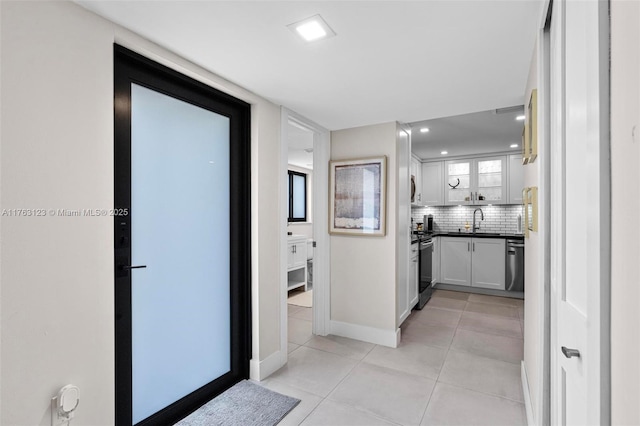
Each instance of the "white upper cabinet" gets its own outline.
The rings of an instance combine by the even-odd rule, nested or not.
[[[445,204],[452,205],[456,205],[473,204],[472,194],[474,189],[472,179],[473,160],[452,160],[445,162]]]
[[[522,164],[522,154],[516,154],[508,156],[509,168],[509,191],[508,204],[522,204],[522,191],[524,187],[524,167]]]
[[[412,191],[411,204],[420,206],[424,205],[422,198],[422,171],[421,162],[417,157],[412,156],[411,161],[411,181],[412,186],[411,191]]]
[[[463,160],[453,160],[445,162],[445,205],[468,205],[477,204],[481,205],[492,204],[507,204],[507,172],[506,156],[498,156]]]
[[[422,182],[421,191],[422,205],[427,206],[437,206],[444,205],[444,174],[444,162],[440,161],[438,162],[434,162],[422,163]]]

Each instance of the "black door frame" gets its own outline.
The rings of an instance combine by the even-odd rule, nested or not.
[[[131,210],[131,82],[230,118],[230,285],[231,311],[231,371],[186,396],[137,424],[141,426],[173,424],[240,380],[248,378],[251,353],[251,338],[250,283],[251,279],[250,232],[250,104],[213,88],[148,59],[119,45],[114,46],[114,208]],[[130,216],[114,216],[115,329],[115,424],[120,425],[132,425],[132,340],[131,317],[131,272],[122,266],[130,265],[131,253],[131,235]]]

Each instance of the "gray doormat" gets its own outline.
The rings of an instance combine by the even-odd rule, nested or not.
[[[243,380],[227,390],[214,399],[204,405],[186,418],[175,424],[175,426],[207,426],[211,425],[238,426],[276,426],[301,400],[280,394],[248,381]]]

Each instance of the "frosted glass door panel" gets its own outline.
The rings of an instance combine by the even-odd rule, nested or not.
[[[447,162],[446,166],[447,176],[447,183],[446,187],[448,203],[464,204],[470,202],[471,172],[471,162]]]
[[[506,187],[504,171],[506,160],[501,157],[484,160],[477,160],[477,185],[478,199],[475,201],[480,203],[487,202],[500,202],[504,199]]]
[[[222,375],[230,371],[230,326],[229,189],[229,118],[134,84],[131,89],[131,197],[132,265],[147,265],[146,269],[132,269],[132,350],[133,424],[137,423]]]

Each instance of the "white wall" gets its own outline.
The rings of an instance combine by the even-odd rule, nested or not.
[[[640,259],[640,228],[638,224],[638,212],[640,208],[640,172],[638,165],[640,158],[640,28],[640,2],[611,1],[611,153],[612,175],[612,226],[611,355],[612,425],[640,425],[640,271],[637,264]],[[635,125],[635,138],[631,132]]]
[[[524,99],[525,109],[526,109],[533,89],[538,89],[538,158],[531,164],[524,165],[524,187],[538,187],[538,232],[530,232],[529,238],[525,240],[525,289],[524,312],[524,366],[529,387],[529,395],[531,403],[531,414],[536,424],[544,423],[539,417],[542,402],[540,398],[542,384],[543,364],[541,349],[543,345],[541,337],[543,322],[543,311],[544,295],[543,291],[544,281],[544,274],[541,269],[543,242],[541,237],[546,225],[544,219],[544,200],[545,196],[540,177],[542,164],[548,160],[544,155],[542,124],[542,89],[539,84],[538,69],[539,40],[533,51]]]
[[[108,208],[113,206],[113,40],[224,91],[252,103],[252,236],[254,359],[262,360],[279,349],[279,272],[278,203],[279,184],[278,175],[280,108],[154,45],[70,2],[9,2],[1,1],[1,115],[0,202],[2,208]],[[81,401],[74,425],[103,425],[114,424],[114,361],[113,226],[110,218],[3,217],[0,226],[1,340],[1,425],[48,425],[50,398],[63,384],[74,383],[80,387]]]
[[[331,320],[352,325],[368,327],[385,333],[395,333],[395,308],[396,274],[395,264],[396,248],[396,158],[396,122],[380,124],[331,132],[331,160],[340,160],[364,158],[387,155],[387,231],[384,237],[347,236],[331,235]]]

